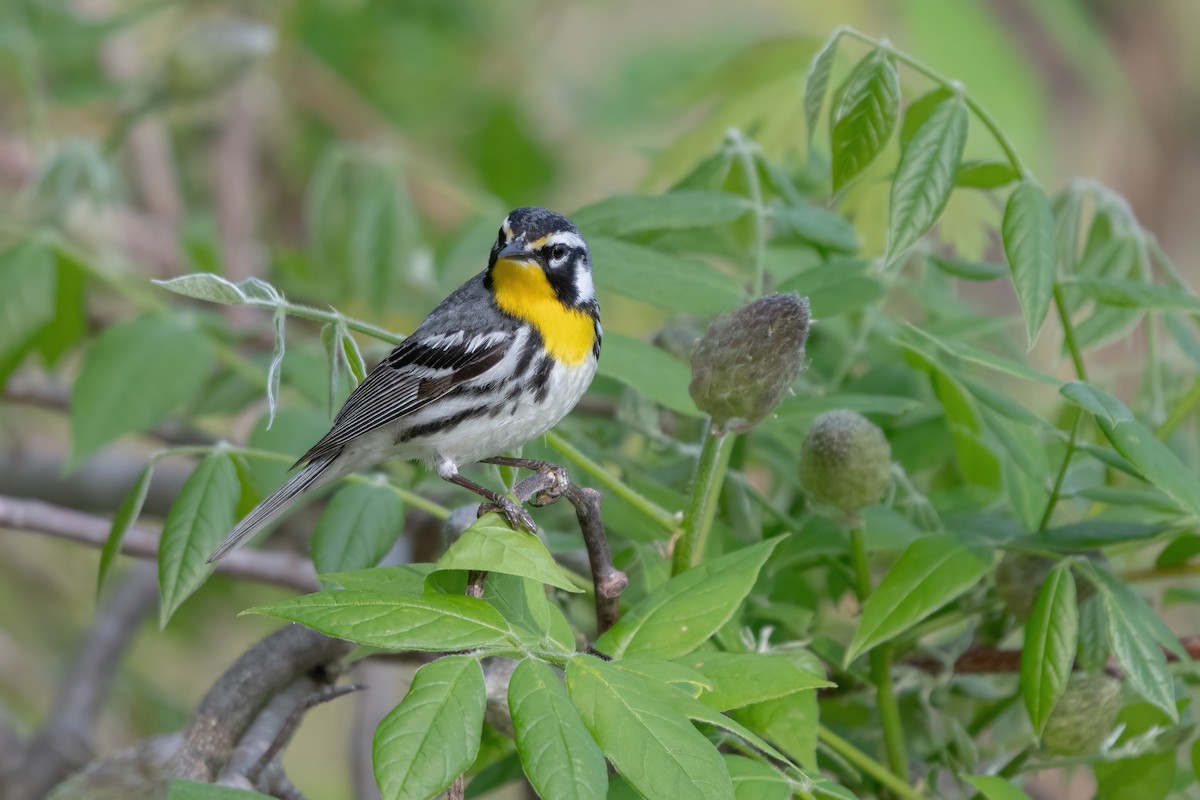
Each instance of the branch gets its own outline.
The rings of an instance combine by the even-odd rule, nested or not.
[[[157,599],[157,582],[154,568],[142,567],[131,574],[97,615],[69,672],[59,684],[53,710],[44,726],[25,748],[21,769],[13,774],[4,796],[13,800],[34,800],[42,797],[59,782],[83,766],[92,758],[94,729],[120,660],[141,622],[155,607]]]
[[[332,638],[298,625],[289,625],[262,640],[241,656],[212,687],[202,700],[183,734],[183,743],[175,771],[177,777],[210,783],[224,771],[238,745],[251,725],[271,700],[299,678],[328,667],[339,661],[355,647],[352,643]]]
[[[41,502],[0,495],[0,527],[43,534],[99,547],[105,543],[111,526],[111,520]],[[305,592],[319,591],[319,587],[311,562],[306,558],[286,552],[242,549],[231,554],[216,565],[216,573]],[[126,534],[120,547],[123,554],[146,559],[157,559],[159,533],[135,525]]]

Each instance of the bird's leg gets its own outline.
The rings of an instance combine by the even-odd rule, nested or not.
[[[480,463],[484,463],[521,469],[527,469],[538,473],[553,476],[554,484],[550,487],[538,493],[530,502],[534,505],[539,507],[551,504],[560,498],[569,486],[570,482],[566,471],[562,466],[543,460],[499,456],[490,458],[482,459]]]
[[[538,527],[530,516],[528,512],[509,498],[460,475],[456,469],[449,474],[444,474],[439,468],[438,473],[443,479],[463,488],[468,489],[481,497],[490,500],[492,504],[479,506],[479,517],[484,516],[488,511],[497,510],[512,527],[518,530],[523,528],[534,534],[538,533]]]

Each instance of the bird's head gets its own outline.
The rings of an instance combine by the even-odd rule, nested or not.
[[[535,286],[541,285],[542,275],[559,302],[570,308],[594,307],[596,299],[591,273],[591,259],[586,243],[576,226],[567,217],[541,207],[524,207],[513,210],[504,220],[492,249],[488,267],[488,282]]]

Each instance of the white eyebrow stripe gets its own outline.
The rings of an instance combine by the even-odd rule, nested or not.
[[[511,243],[513,239],[513,233],[510,222],[509,217],[506,216],[502,223],[502,229],[506,238],[506,244]]]
[[[573,248],[585,248],[585,243],[582,237],[572,232],[566,231],[562,231],[549,235],[545,240],[543,246],[551,246],[557,244],[563,244]]]

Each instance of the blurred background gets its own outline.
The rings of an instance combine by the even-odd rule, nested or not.
[[[827,147],[820,139],[808,165],[799,95],[811,55],[834,27],[845,24],[884,38],[964,84],[1000,124],[1049,191],[1078,175],[1095,178],[1126,196],[1139,219],[1194,281],[1200,244],[1200,4],[1187,0],[1123,3],[1116,0],[843,0],[839,3],[774,0],[569,3],[524,0],[487,4],[453,0],[263,0],[236,2],[97,0],[8,0],[0,4],[0,234],[9,239],[20,226],[52,220],[126,269],[159,278],[217,267],[230,279],[265,276],[294,297],[406,331],[448,290],[482,267],[483,251],[508,208],[529,203],[570,211],[611,194],[664,189],[719,145],[730,126],[748,131],[769,154],[819,177]],[[96,550],[0,529],[0,702],[23,730],[36,726],[94,613]],[[282,595],[281,591],[214,579],[161,633],[146,624],[120,671],[102,723],[101,753],[179,726],[220,670],[273,623],[234,615],[241,609]],[[146,447],[115,446],[67,469],[61,388],[12,380],[0,405],[0,492],[111,515],[145,459]],[[287,755],[288,773],[314,797],[349,797],[350,701],[312,711]],[[1000,207],[984,193],[956,193],[938,235],[966,259],[993,253]],[[852,217],[886,214],[886,192],[867,181],[837,200]],[[167,463],[156,482],[147,514],[163,513],[187,468]],[[605,298],[606,321],[633,332],[650,327],[630,301]],[[284,366],[301,386],[311,365],[300,345]],[[268,326],[257,312],[233,309],[235,320],[247,328]],[[92,303],[93,327],[122,310]],[[966,157],[995,154],[973,137]],[[284,416],[281,425],[322,424]]]

